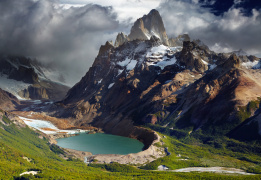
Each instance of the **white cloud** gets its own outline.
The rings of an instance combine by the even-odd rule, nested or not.
[[[243,15],[240,10],[241,9],[230,9],[229,11],[225,13],[223,18],[222,18],[218,24],[219,24],[219,27],[225,30],[232,30],[232,31],[237,29],[248,24],[250,19],[247,17],[243,16]]]
[[[200,39],[205,43],[211,48],[219,52],[223,51],[224,52],[232,51],[241,49],[241,48],[250,54],[252,53],[259,54],[261,50],[261,38],[260,34],[261,30],[261,10],[252,9],[252,15],[246,16],[242,13],[242,9],[237,9],[236,6],[232,6],[229,10],[222,15],[218,16],[214,15],[211,10],[206,8],[202,8],[199,3],[190,3],[189,1],[173,0],[167,0],[160,4],[159,10],[162,16],[167,32],[169,36],[177,36],[180,34],[187,33],[194,39]],[[240,3],[238,0],[236,3]]]
[[[195,29],[201,28],[205,28],[213,21],[214,17],[214,15],[207,10],[201,8],[200,4],[196,3],[191,3],[188,1],[172,0],[174,1],[167,0],[161,4],[159,8],[158,8],[163,18],[163,20],[169,36],[177,36],[183,33],[187,33]]]
[[[61,7],[62,6],[66,6],[64,7],[68,8],[72,6],[79,6],[89,4],[97,4],[103,6],[109,6],[113,7],[114,12],[118,14],[118,19],[122,22],[127,21],[125,20],[131,19],[132,22],[146,14],[152,9],[154,9],[158,7],[162,0],[73,0],[60,0]]]

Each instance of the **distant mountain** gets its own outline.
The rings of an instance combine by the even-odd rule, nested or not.
[[[129,36],[122,34],[117,39],[115,45],[109,42],[102,46],[92,66],[80,82],[70,89],[66,97],[59,104],[66,109],[57,115],[65,117],[75,117],[77,126],[90,124],[102,128],[107,132],[121,135],[125,135],[134,129],[134,125],[139,125],[147,123],[156,124],[172,129],[197,130],[201,129],[204,133],[214,135],[230,135],[237,138],[237,132],[243,133],[248,137],[247,128],[242,124],[259,111],[259,107],[261,92],[261,85],[259,81],[261,74],[259,69],[260,59],[254,56],[242,55],[238,56],[234,53],[215,53],[199,40],[190,41],[189,35],[182,35],[173,39],[171,43],[165,39],[166,35],[157,10],[153,10],[149,14],[136,21]],[[261,137],[260,128],[256,128],[257,139]],[[157,30],[155,34],[144,35],[152,32],[151,29]],[[159,21],[151,20],[155,15]],[[234,130],[240,126],[240,131]],[[150,25],[146,25],[147,18]]]
[[[248,55],[244,50],[240,49],[237,51],[233,51],[232,53],[236,54],[238,56],[247,56]]]
[[[0,55],[0,88],[13,94],[20,99],[48,99],[59,100],[65,95],[69,88],[61,83],[53,80],[58,80],[53,77],[53,74],[57,74],[58,77],[60,75],[50,68],[41,64],[35,60],[29,58],[18,56],[12,56]]]

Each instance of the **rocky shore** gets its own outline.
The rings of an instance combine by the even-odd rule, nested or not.
[[[83,161],[84,161],[87,159],[85,158],[92,155],[92,153],[83,151],[79,151],[71,149],[65,148],[63,148],[65,152],[67,157],[73,156],[71,157],[77,158]]]
[[[102,163],[100,164],[107,163],[116,162],[122,164],[133,164],[138,165],[148,163],[153,161],[158,158],[162,157],[166,155],[164,148],[162,148],[155,146],[155,143],[160,142],[160,137],[156,132],[142,128],[135,127],[140,130],[135,132],[140,132],[137,134],[131,134],[130,136],[133,138],[137,139],[137,137],[142,138],[138,140],[142,140],[144,144],[144,148],[145,150],[138,153],[132,153],[127,155],[109,154],[104,154],[92,155],[92,153],[83,151],[79,151],[71,149],[66,148],[62,148],[65,152],[66,153],[66,157],[72,157],[77,158],[83,161],[85,161],[85,163]],[[48,135],[50,144],[57,144],[57,143],[56,139],[60,138],[64,138],[73,136],[77,136],[79,134],[50,134],[52,135]],[[143,134],[145,132],[149,132],[147,135]],[[92,132],[90,133],[96,133],[96,131],[90,131]],[[140,135],[145,135],[143,139]],[[98,132],[103,132],[101,131],[97,131]]]

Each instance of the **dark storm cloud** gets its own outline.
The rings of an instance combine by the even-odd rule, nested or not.
[[[106,40],[114,38],[115,32],[119,25],[116,15],[112,13],[112,9],[109,7],[104,7],[96,5],[88,5],[78,8],[71,8],[67,10],[61,9],[55,1],[47,0],[41,0],[37,1],[29,0],[0,0],[0,53],[22,55],[36,57],[45,62],[54,62],[57,64],[70,75],[71,80],[79,80],[82,75],[87,72],[88,68],[92,63],[96,55],[100,45],[105,43]]]
[[[234,3],[229,10],[218,16],[213,13],[211,9],[202,7],[202,3],[196,0],[192,1],[184,1],[176,0],[172,1],[168,0],[161,4],[159,10],[163,18],[167,31],[170,36],[176,36],[183,33],[188,33],[194,39],[200,39],[214,50],[219,51],[228,51],[237,50],[241,48],[248,52],[252,54],[260,53],[261,49],[261,13],[260,9],[252,9],[251,14],[246,15],[243,8],[238,8],[238,3],[243,2],[239,1],[234,1]]]

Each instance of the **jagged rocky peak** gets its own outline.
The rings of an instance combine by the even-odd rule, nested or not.
[[[169,45],[168,38],[163,22],[163,21],[158,11],[154,9],[150,11],[151,12],[147,15],[142,16],[144,17],[138,19],[134,24],[131,29],[131,32],[128,37],[131,40],[137,40],[135,39],[144,40],[149,40],[153,35],[157,37],[161,40],[164,45]]]
[[[190,38],[188,34],[184,34],[180,35],[178,37],[174,38],[170,38],[169,41],[169,46],[174,47],[178,46],[182,46],[184,41],[190,41]]]
[[[115,41],[114,46],[116,47],[120,46],[126,42],[130,41],[129,40],[128,36],[126,35],[122,32],[118,34]]]
[[[210,51],[209,47],[202,42],[201,40],[197,39],[192,41],[200,47],[200,48],[205,49],[208,51]]]
[[[239,68],[240,64],[240,60],[236,54],[235,53],[233,54],[229,57],[227,61],[226,60],[222,66],[223,68],[228,69],[235,68]]]
[[[104,44],[106,45],[102,45],[99,50],[98,56],[99,56],[105,53],[109,50],[113,48],[114,48],[113,42],[112,41],[108,41]]]
[[[22,81],[26,83],[35,83],[39,82],[39,78],[36,72],[35,71],[34,66],[37,66],[37,62],[34,60],[32,60],[29,58],[18,56],[0,56],[0,70],[1,74],[6,75],[8,78],[13,79],[18,81]]]
[[[178,57],[178,61],[180,65],[185,67],[186,68],[191,70],[195,70],[199,72],[203,72],[209,69],[209,65],[211,65],[209,61],[209,57],[210,57],[212,53],[207,46],[202,46],[197,43],[198,42],[192,41],[184,41],[183,44],[183,48],[181,52],[179,53]]]

